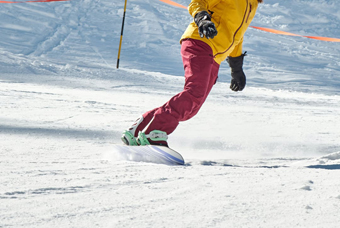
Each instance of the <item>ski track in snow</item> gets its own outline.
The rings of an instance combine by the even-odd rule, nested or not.
[[[120,133],[142,113],[164,103],[172,96],[182,90],[184,80],[178,40],[191,19],[185,10],[175,8],[156,0],[132,0],[128,2],[120,69],[114,69],[118,47],[124,1],[96,0],[75,0],[68,2],[21,4],[0,4],[0,183],[0,227],[265,227],[321,227],[334,228],[339,226],[340,190],[339,174],[340,170],[340,96],[339,92],[340,48],[339,44],[294,37],[279,36],[251,29],[247,32],[244,49],[248,52],[244,68],[248,77],[247,88],[240,94],[229,90],[230,70],[225,63],[222,64],[218,82],[198,115],[191,120],[182,123],[169,139],[169,145],[182,154],[186,162],[186,166],[169,166],[155,163],[126,161],[112,150],[112,145],[120,142]],[[265,0],[265,4],[261,5],[252,25],[267,27],[304,35],[340,37],[338,0],[309,1],[281,1]],[[190,0],[176,0],[186,6]]]

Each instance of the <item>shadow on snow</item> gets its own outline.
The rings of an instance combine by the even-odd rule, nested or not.
[[[32,135],[41,136],[63,137],[68,138],[86,138],[90,139],[107,138],[112,137],[119,138],[120,134],[117,132],[110,132],[98,130],[81,129],[63,128],[54,128],[56,129],[41,127],[19,126],[4,125],[0,124],[0,134]]]

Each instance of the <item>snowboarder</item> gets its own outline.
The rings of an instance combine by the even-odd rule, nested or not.
[[[189,25],[180,40],[181,46],[181,52],[185,74],[185,81],[184,90],[172,98],[162,106],[147,112],[137,119],[133,125],[123,133],[121,140],[128,145],[159,145],[168,146],[167,141],[168,135],[172,133],[176,128],[180,121],[185,121],[195,116],[203,104],[217,79],[220,64],[226,59],[231,69],[231,82],[230,89],[234,91],[242,91],[246,84],[246,78],[243,69],[243,59],[246,54],[242,52],[242,46],[245,33],[250,23],[254,17],[258,6],[264,0],[192,0],[188,7],[189,13],[193,16],[194,20]]]

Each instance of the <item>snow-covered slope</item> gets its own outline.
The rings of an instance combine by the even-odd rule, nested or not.
[[[114,67],[117,55],[124,1],[75,0],[68,2],[25,4],[1,4],[0,26],[2,34],[0,44],[2,63],[2,72],[13,72],[13,68],[23,68],[27,71],[47,70],[51,72],[61,72],[82,67],[103,68]],[[249,54],[245,68],[249,76],[249,85],[268,87],[278,89],[286,88],[296,90],[308,91],[312,90],[337,92],[339,85],[339,44],[307,39],[308,38],[279,36],[256,30],[251,28],[246,35],[245,49]],[[179,76],[183,74],[178,41],[187,25],[192,19],[184,9],[172,7],[156,0],[130,0],[128,5],[121,60],[121,67],[165,73]],[[267,0],[259,9],[257,16],[253,21],[253,25],[267,27],[304,35],[317,36],[340,37],[339,11],[336,0],[314,1],[307,0],[278,2]],[[227,64],[222,64],[220,81],[229,81]],[[191,1],[181,0],[180,4],[186,5]],[[327,87],[322,89],[315,87]]]
[[[340,47],[339,43],[324,42],[305,38],[275,35],[250,28],[246,34],[244,48],[249,53],[244,66],[248,81],[246,89],[239,94],[229,90],[230,71],[226,63],[222,64],[218,82],[198,115],[190,121],[182,123],[169,139],[170,146],[179,151],[188,163],[183,168],[155,164],[120,161],[112,150],[112,143],[120,143],[120,134],[140,114],[163,103],[182,89],[184,82],[179,40],[187,25],[192,19],[185,10],[173,7],[156,0],[128,0],[120,69],[115,69],[124,4],[124,0],[73,0],[68,2],[0,4],[0,227],[328,227],[338,227],[340,223],[338,212],[340,205],[340,142]],[[290,0],[280,1],[266,0],[260,7],[252,25],[266,27],[303,35],[334,37],[340,38],[340,7],[337,0]],[[189,0],[176,0],[183,5],[188,5]]]

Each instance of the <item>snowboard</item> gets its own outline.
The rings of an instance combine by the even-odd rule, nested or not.
[[[161,164],[172,165],[184,165],[185,163],[184,159],[179,153],[172,149],[164,146],[149,145],[143,146],[129,146],[125,145],[115,144],[113,146],[114,150],[120,157],[122,159],[130,161],[144,162],[148,162]]]

